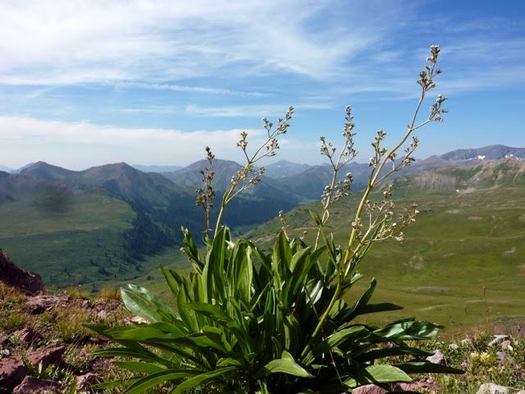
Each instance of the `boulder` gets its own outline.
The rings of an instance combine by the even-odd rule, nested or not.
[[[510,391],[507,387],[498,385],[493,383],[485,383],[480,386],[476,394],[508,394],[511,392]]]
[[[26,376],[22,382],[13,390],[13,394],[58,394],[62,393],[61,387],[59,383],[49,380],[44,380],[29,376]]]
[[[0,282],[2,282],[9,286],[13,287],[22,292],[29,295],[33,295],[45,290],[40,275],[20,269],[12,262],[7,254],[0,249]]]

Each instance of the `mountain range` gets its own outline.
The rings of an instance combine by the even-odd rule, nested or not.
[[[0,172],[0,248],[6,249],[17,263],[28,269],[41,273],[45,281],[53,286],[60,287],[76,284],[97,284],[117,278],[123,279],[135,277],[146,271],[156,255],[169,248],[176,248],[180,241],[180,226],[188,227],[195,235],[202,231],[202,210],[195,206],[195,189],[200,186],[201,170],[207,164],[204,160],[183,168],[143,172],[125,163],[108,164],[79,171],[74,171],[42,162],[37,162],[24,167],[16,173]],[[525,186],[525,149],[492,146],[478,149],[459,150],[423,160],[397,175],[395,181],[400,185],[427,190],[463,191],[479,187]],[[318,200],[325,185],[330,181],[331,171],[328,165],[306,165],[280,161],[269,165],[260,183],[232,202],[224,221],[232,227],[257,225],[275,217],[280,210],[287,211],[305,202]],[[219,199],[241,166],[236,162],[216,159],[212,167],[215,173],[214,186]],[[341,173],[352,172],[354,180],[353,189],[357,191],[367,184],[369,169],[368,164],[350,163]]]

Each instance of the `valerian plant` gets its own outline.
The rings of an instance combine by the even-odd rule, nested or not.
[[[364,384],[373,383],[386,387],[393,382],[410,382],[412,373],[462,373],[458,370],[426,361],[428,354],[413,344],[433,338],[438,330],[437,324],[408,318],[377,327],[355,319],[366,314],[402,309],[395,304],[370,302],[377,282],[373,278],[366,292],[357,295],[354,285],[362,278],[357,269],[373,244],[380,240],[403,237],[403,228],[415,220],[416,208],[397,214],[392,199],[392,186],[384,183],[388,176],[411,164],[418,142],[413,133],[430,122],[442,121],[444,97],[438,96],[425,121],[418,120],[425,97],[435,86],[434,79],[440,72],[437,66],[439,47],[433,45],[427,64],[419,76],[420,96],[414,113],[402,138],[391,148],[384,147],[385,131],[379,130],[372,144],[375,153],[370,160],[370,176],[353,213],[346,244],[337,245],[326,229],[333,204],[351,193],[352,174],[339,174],[357,154],[354,145],[354,126],[351,108],[347,108],[341,150],[321,137],[321,153],[327,157],[333,169],[332,180],[322,193],[321,214],[311,213],[319,232],[313,245],[288,236],[284,228],[275,238],[272,251],[266,251],[247,239],[233,239],[229,230],[222,222],[224,211],[231,200],[244,190],[260,181],[264,170],[259,164],[262,159],[276,154],[281,136],[287,132],[293,112],[293,107],[274,125],[265,118],[266,140],[251,151],[246,131],[242,133],[238,145],[247,160],[222,196],[215,226],[210,230],[209,221],[214,195],[211,185],[213,154],[207,149],[209,165],[203,172],[203,185],[196,200],[204,209],[207,223],[203,250],[199,248],[188,231],[183,228],[184,250],[193,268],[188,276],[161,268],[173,297],[171,303],[165,303],[144,288],[132,285],[122,290],[122,300],[131,312],[146,319],[149,323],[116,327],[90,326],[120,346],[99,351],[98,355],[119,357],[118,365],[132,372],[134,377],[124,382],[128,394],[146,391],[161,385],[172,393],[194,392],[249,393],[342,393]],[[379,187],[381,199],[375,201]]]

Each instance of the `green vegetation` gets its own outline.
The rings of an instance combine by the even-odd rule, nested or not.
[[[0,230],[0,245],[3,249],[8,250],[11,257],[26,269],[37,272],[42,276],[45,283],[52,283],[54,287],[63,287],[73,284],[82,284],[88,282],[102,282],[106,280],[114,280],[114,275],[131,278],[139,273],[135,270],[130,270],[130,262],[123,259],[126,255],[121,234],[131,227],[131,223],[135,215],[129,206],[122,201],[97,193],[73,195],[69,208],[66,212],[54,213],[42,209],[30,199],[0,204],[0,215],[3,225]]]
[[[92,329],[121,346],[96,352],[101,356],[125,358],[118,364],[135,375],[125,382],[127,394],[144,392],[160,385],[173,384],[173,394],[191,391],[245,393],[320,393],[350,391],[359,386],[372,383],[386,387],[395,382],[412,382],[411,373],[464,373],[461,370],[429,361],[430,353],[419,349],[418,341],[434,339],[439,326],[434,323],[407,318],[380,326],[357,320],[363,315],[395,311],[402,308],[389,302],[374,304],[370,302],[377,283],[373,278],[366,290],[355,293],[355,286],[363,277],[359,267],[372,246],[382,240],[402,240],[405,227],[414,222],[417,211],[413,206],[400,212],[392,199],[392,186],[382,183],[386,177],[410,165],[418,142],[413,132],[429,123],[442,120],[444,97],[438,96],[424,122],[417,118],[427,93],[435,87],[433,80],[440,72],[436,65],[440,47],[432,46],[425,69],[418,75],[421,94],[411,121],[400,140],[390,150],[382,146],[386,132],[379,130],[373,143],[374,153],[367,185],[350,214],[352,220],[341,243],[335,242],[330,220],[336,204],[350,194],[353,177],[349,172],[341,178],[340,172],[357,154],[354,148],[354,126],[351,108],[347,106],[343,133],[344,143],[340,150],[321,136],[321,153],[329,159],[333,175],[322,196],[320,213],[308,211],[315,223],[316,237],[308,243],[297,237],[289,237],[284,227],[274,240],[270,235],[272,251],[266,252],[247,239],[233,240],[229,230],[223,223],[226,208],[233,199],[250,186],[260,182],[264,171],[257,163],[263,158],[274,156],[279,148],[278,138],[287,132],[293,112],[293,107],[275,124],[264,118],[267,136],[262,145],[249,151],[248,133],[243,131],[237,144],[246,159],[246,163],[231,180],[230,186],[222,194],[215,224],[211,228],[211,214],[216,196],[213,186],[213,153],[206,147],[208,166],[201,171],[202,187],[197,190],[197,204],[204,209],[205,227],[204,238],[205,252],[201,254],[188,229],[184,230],[184,253],[192,264],[191,273],[183,276],[172,270],[163,272],[171,293],[173,305],[165,303],[144,288],[132,284],[122,291],[122,299],[128,310],[146,320],[145,325],[113,327],[102,325],[89,325]]]

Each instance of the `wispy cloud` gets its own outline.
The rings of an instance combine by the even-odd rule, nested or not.
[[[241,68],[235,72],[264,72],[276,70],[306,75],[317,78],[329,75],[337,71],[347,57],[365,49],[381,35],[374,29],[355,24],[369,7],[361,0],[353,5],[355,12],[344,18],[332,18],[332,25],[318,26],[318,19],[338,8],[337,2],[330,0],[306,3],[299,0],[283,1],[273,0],[237,2],[222,0],[198,0],[190,2],[159,0],[154,2],[137,0],[105,2],[82,0],[51,0],[35,2],[4,1],[0,3],[0,12],[3,22],[0,28],[0,45],[2,49],[2,62],[0,66],[0,82],[14,84],[52,84],[89,83],[109,81],[155,81],[172,80],[224,72],[226,67],[235,66]]]
[[[73,169],[81,169],[97,164],[121,161],[130,163],[159,164],[188,164],[204,157],[204,146],[211,146],[218,157],[242,160],[242,156],[236,146],[241,130],[237,129],[219,130],[185,131],[170,129],[127,128],[85,123],[75,123],[39,120],[27,117],[10,117],[0,116],[0,144],[10,148],[2,151],[2,164],[14,168],[24,165],[28,158],[47,161]],[[291,140],[283,141],[287,148],[288,157],[304,159],[304,148],[310,144]],[[262,142],[263,130],[253,129],[248,131],[254,146]]]
[[[145,89],[179,92],[196,93],[215,95],[237,96],[244,97],[267,97],[273,95],[270,93],[266,93],[254,91],[247,91],[219,88],[198,86],[178,85],[179,84],[159,83],[133,82],[120,82],[115,85],[118,88]]]
[[[51,121],[43,121],[26,117],[5,117],[0,117],[0,143],[10,148],[2,151],[2,164],[14,167],[25,164],[25,157],[48,161],[71,168],[83,168],[96,164],[119,161],[164,164],[185,164],[200,159],[206,145],[212,145],[220,157],[235,156],[234,148],[241,130],[207,130],[187,132],[179,130],[135,128],[125,128],[84,123],[74,123]],[[257,137],[259,130],[250,130],[251,134]]]
[[[185,109],[187,113],[198,116],[209,117],[259,117],[264,116],[268,117],[281,116],[285,113],[289,106],[285,104],[273,105],[248,105],[234,106],[212,107],[205,107],[194,105],[188,105]],[[294,106],[295,109],[304,110],[319,110],[332,108],[329,103],[301,103]]]

